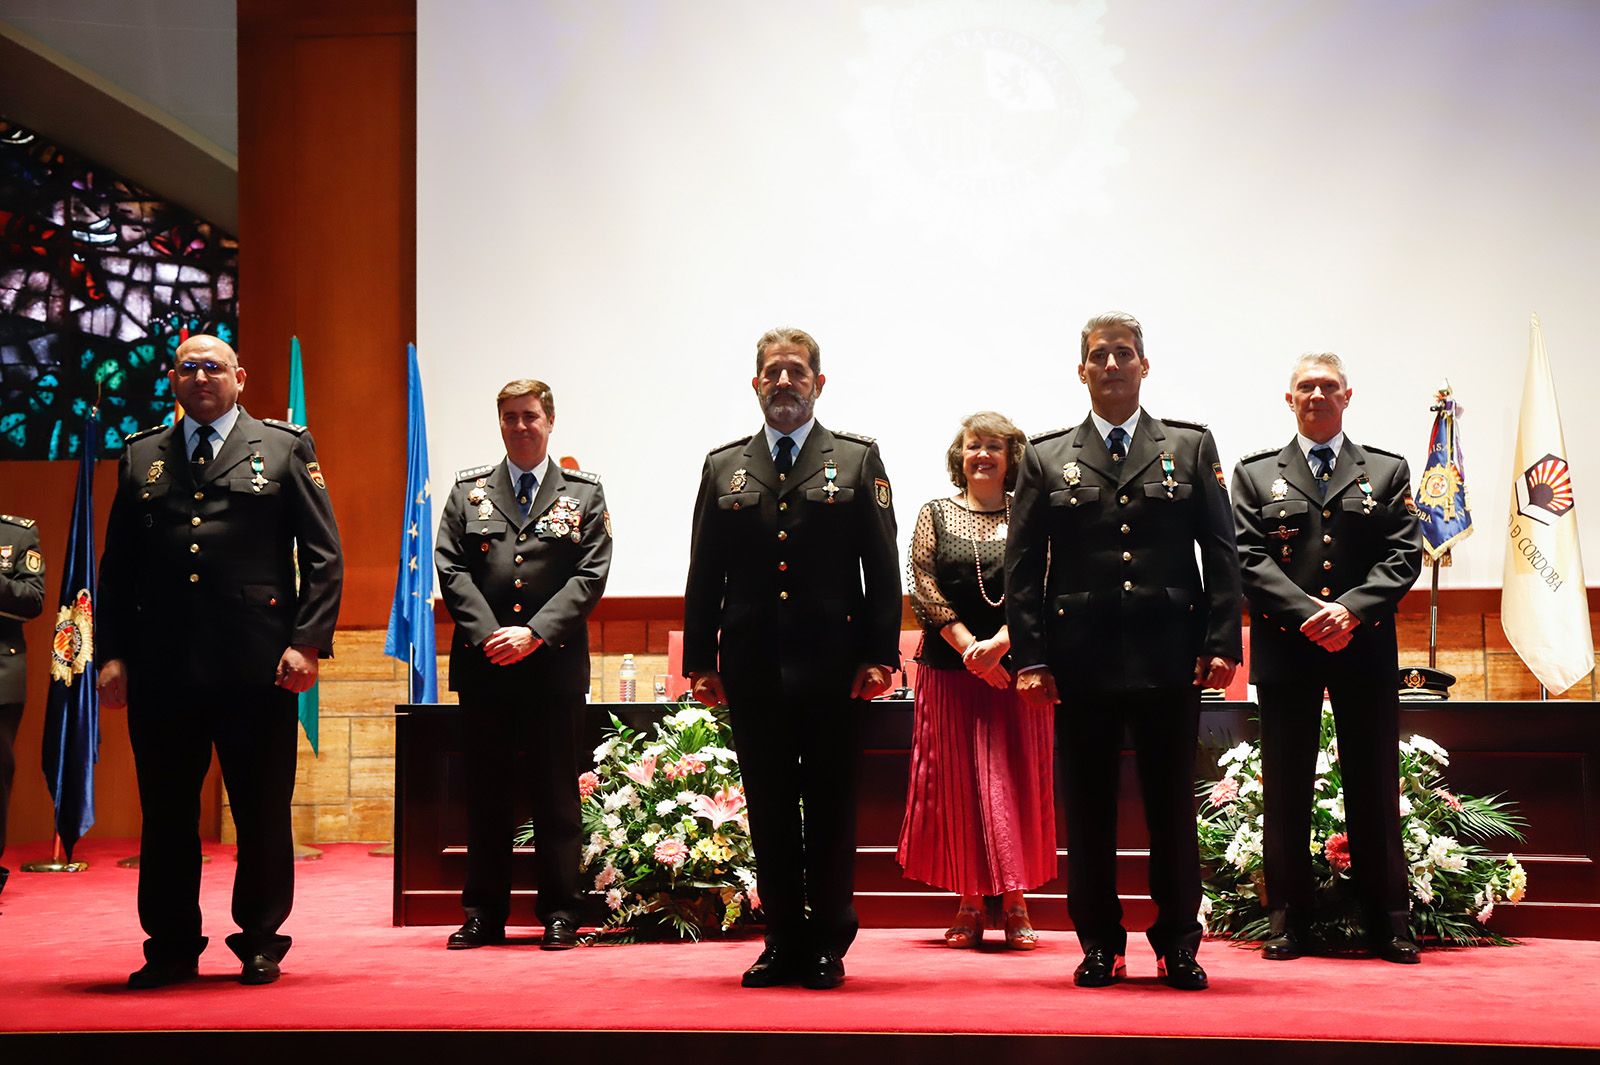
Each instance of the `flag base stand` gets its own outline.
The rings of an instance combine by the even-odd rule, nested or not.
[[[323,852],[319,849],[296,842],[294,850],[294,861],[299,862],[320,860],[323,856]]]
[[[368,853],[370,857],[383,858],[393,858],[395,853],[393,844],[392,842],[370,850]]]
[[[76,873],[88,870],[89,866],[88,862],[74,861],[63,858],[60,837],[56,835],[53,842],[52,857],[46,860],[23,863],[19,866],[22,872],[33,873]]]

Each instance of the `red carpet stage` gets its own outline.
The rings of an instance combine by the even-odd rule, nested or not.
[[[0,1059],[22,1062],[24,1050],[178,1060],[203,1052],[250,1058],[284,1052],[380,1052],[397,1060],[451,1054],[474,1043],[506,1053],[644,1053],[786,1060],[966,1060],[983,1053],[1019,1060],[1168,1060],[1188,1042],[1205,1054],[1292,1052],[1299,1062],[1334,1060],[1357,1049],[1369,1060],[1463,1060],[1516,1047],[1519,1057],[1568,1057],[1561,1048],[1600,1048],[1600,1012],[1594,1005],[1600,970],[1600,942],[1534,939],[1514,948],[1429,951],[1422,967],[1398,967],[1364,959],[1316,958],[1275,965],[1226,942],[1209,942],[1202,954],[1215,986],[1205,995],[1176,992],[1155,982],[1153,960],[1140,940],[1130,959],[1130,981],[1111,990],[1078,990],[1069,981],[1079,953],[1069,933],[1049,932],[1033,954],[950,951],[927,930],[868,929],[848,957],[848,984],[836,992],[742,990],[737,977],[760,949],[756,941],[655,944],[540,952],[531,928],[507,946],[455,952],[441,949],[448,928],[391,926],[391,861],[369,856],[367,845],[331,845],[322,860],[299,865],[295,914],[284,930],[296,938],[280,983],[260,989],[236,984],[237,965],[224,946],[233,863],[229,847],[209,846],[203,897],[211,943],[197,983],[148,992],[125,991],[124,978],[142,962],[134,906],[136,872],[114,865],[132,844],[90,840],[79,847],[92,869],[79,875],[13,874],[0,908]],[[11,866],[43,855],[42,848],[18,847],[6,856]]]

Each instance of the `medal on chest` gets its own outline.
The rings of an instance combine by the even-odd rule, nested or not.
[[[558,538],[570,538],[575,544],[581,540],[581,501],[574,497],[560,496],[547,512],[536,522],[535,535],[551,535]]]
[[[1166,488],[1167,499],[1173,499],[1177,482],[1174,475],[1175,471],[1174,457],[1172,453],[1163,451],[1160,456],[1160,460],[1164,476],[1161,483]]]
[[[835,462],[829,458],[824,465],[825,486],[823,490],[828,504],[833,504],[839,489],[835,483],[837,475],[837,467]]]
[[[1377,504],[1369,479],[1364,473],[1358,476],[1358,486],[1362,494],[1362,504],[1364,513],[1370,514]]]
[[[250,458],[250,463],[253,474],[250,483],[255,492],[259,493],[268,482],[264,475],[264,462],[260,452],[253,452]]]

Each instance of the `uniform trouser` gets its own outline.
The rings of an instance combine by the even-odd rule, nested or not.
[[[15,773],[14,743],[25,704],[19,703],[0,703],[0,857],[4,854],[6,843],[6,824],[10,796]]]
[[[584,702],[582,693],[531,694],[527,692],[461,692],[464,764],[467,784],[468,846],[466,881],[461,899],[465,913],[502,926],[509,916],[512,885],[512,840],[516,829],[515,800],[520,791],[531,799],[537,885],[536,914],[544,925],[558,917],[577,923],[580,900],[578,880],[582,831],[578,776],[577,742]],[[525,751],[525,761],[519,765],[517,751]]]
[[[1326,687],[1333,706],[1350,847],[1351,873],[1370,936],[1385,938],[1408,934],[1407,868],[1401,841],[1398,796],[1398,700],[1393,668],[1329,680]],[[1306,934],[1311,919],[1315,888],[1309,845],[1316,759],[1319,747],[1323,681],[1256,685],[1260,706],[1264,800],[1264,869],[1274,931]]]
[[[298,724],[295,693],[269,685],[186,687],[143,683],[131,677],[129,727],[142,809],[138,911],[146,934],[145,957],[152,962],[193,962],[205,948],[199,901],[201,853],[198,829],[201,789],[215,748],[235,825],[238,844],[231,913],[240,930],[227,938],[228,947],[243,960],[259,953],[280,961],[292,942],[278,931],[292,909],[294,868],[291,803],[295,780]]]
[[[1127,937],[1116,884],[1118,787],[1124,734],[1131,733],[1149,838],[1149,888],[1158,916],[1146,935],[1158,957],[1177,949],[1198,950],[1203,933],[1198,919],[1201,885],[1193,783],[1198,735],[1200,688],[1187,686],[1134,692],[1068,694],[1057,710],[1068,832],[1068,910],[1083,950],[1099,948],[1125,954]]]
[[[841,697],[774,696],[760,699],[730,692],[732,726],[747,800],[751,838],[757,865],[757,882],[769,946],[786,951],[826,952],[843,957],[860,927],[853,905],[856,834],[856,787],[860,726],[866,703]]]

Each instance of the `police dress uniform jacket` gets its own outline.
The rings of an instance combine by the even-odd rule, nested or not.
[[[527,517],[523,517],[504,461],[459,472],[445,505],[436,537],[435,558],[441,595],[455,625],[450,654],[449,689],[456,691],[510,685],[581,694],[589,690],[590,670],[587,618],[604,593],[613,552],[605,497],[597,475],[545,463]],[[537,651],[509,667],[491,664],[481,646],[499,627],[526,626],[545,643]]]
[[[205,949],[199,901],[201,855],[194,825],[201,787],[215,749],[239,839],[231,912],[241,931],[228,936],[228,947],[246,961],[258,954],[281,960],[292,942],[278,931],[292,909],[294,865],[291,811],[299,733],[296,694],[277,685],[277,665],[289,646],[312,647],[320,657],[331,657],[343,579],[343,555],[334,514],[311,434],[302,425],[253,418],[242,407],[231,430],[206,465],[191,466],[181,421],[126,438],[99,568],[98,661],[123,660],[127,669],[128,721],[142,808],[138,905],[148,961],[189,964]]]
[[[343,562],[338,530],[310,431],[283,421],[255,419],[241,408],[237,421],[213,459],[197,474],[191,469],[181,425],[148,430],[128,438],[119,463],[118,487],[108,524],[99,577],[97,659],[127,661],[130,685],[149,679],[146,670],[160,672],[165,683],[194,685],[274,684],[276,667],[286,647],[307,646],[330,658],[342,590]]]
[[[0,705],[24,703],[26,696],[26,645],[22,623],[42,613],[44,597],[44,565],[37,528],[33,519],[0,514]]]
[[[1025,449],[1014,496],[1007,554],[1007,613],[1013,658],[1019,669],[1048,665],[1064,698],[1068,691],[1127,691],[1189,685],[1201,654],[1241,660],[1240,588],[1232,520],[1213,437],[1202,424],[1157,419],[1142,410],[1125,459],[1115,462],[1091,417],[1078,427],[1039,434]]]
[[[719,670],[730,699],[738,692],[811,692],[844,699],[857,668],[869,664],[898,666],[901,588],[890,485],[876,444],[869,438],[829,430],[815,422],[784,480],[779,481],[764,430],[716,449],[706,457],[695,507],[685,602],[684,674]]]
[[[509,914],[513,877],[511,840],[517,823],[516,798],[528,797],[534,830],[537,917],[544,923],[578,920],[581,819],[577,741],[590,674],[587,618],[602,596],[608,578],[613,546],[606,501],[598,476],[546,462],[536,473],[540,480],[524,517],[506,462],[458,472],[440,519],[434,554],[442,597],[455,623],[450,655],[449,689],[460,692],[467,787],[468,850],[462,900],[466,913],[503,926]],[[495,665],[485,655],[482,644],[499,628],[525,625],[543,644],[511,665]],[[521,771],[515,757],[526,752]]]
[[[1397,792],[1399,713],[1394,618],[1398,604],[1421,572],[1420,520],[1411,496],[1408,464],[1398,455],[1345,439],[1323,493],[1296,438],[1283,448],[1247,456],[1234,469],[1233,496],[1244,588],[1251,610],[1251,674],[1260,702],[1265,816],[1263,850],[1268,904],[1275,932],[1308,933],[1315,896],[1314,874],[1307,847],[1324,689],[1332,705],[1337,732],[1356,894],[1372,937],[1408,936],[1407,868],[1401,840]],[[1300,632],[1300,625],[1320,609],[1312,597],[1344,605],[1359,621],[1344,649],[1329,653]]]
[[[1408,464],[1397,454],[1359,445],[1346,437],[1323,495],[1296,438],[1282,449],[1249,455],[1235,467],[1233,482],[1234,511],[1243,585],[1251,610],[1251,681],[1258,684],[1292,681],[1359,669],[1382,675],[1384,684],[1394,684],[1397,662],[1393,619],[1401,600],[1419,576],[1421,565],[1420,521],[1411,495]],[[1343,604],[1360,622],[1345,649],[1330,655],[1299,632],[1300,626],[1320,609],[1311,596]]]

